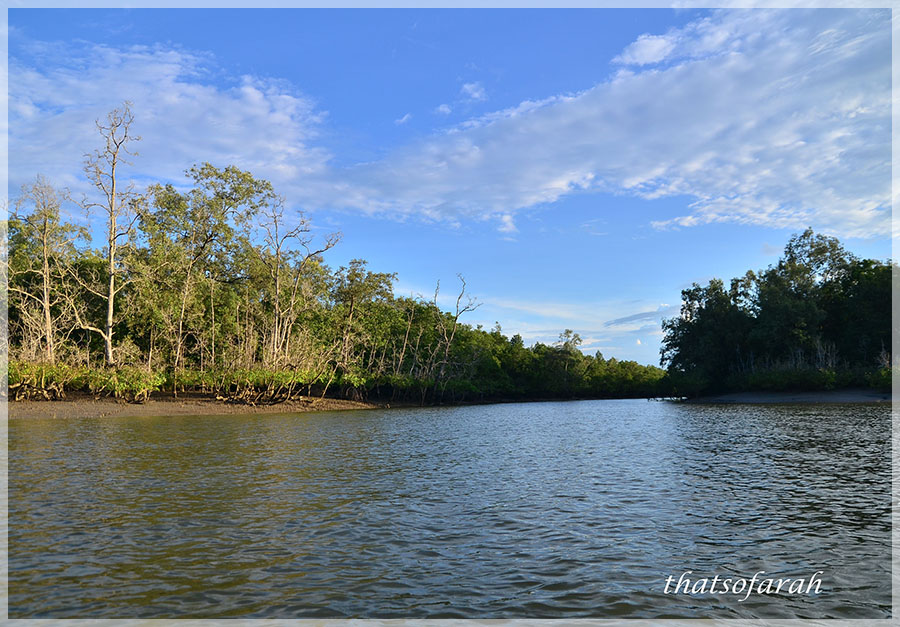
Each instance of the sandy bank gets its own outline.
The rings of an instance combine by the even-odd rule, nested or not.
[[[170,395],[155,396],[143,404],[129,403],[111,398],[96,399],[91,396],[70,395],[68,399],[56,401],[13,401],[8,403],[8,415],[10,419],[27,418],[71,418],[113,416],[152,416],[254,414],[371,409],[380,407],[376,404],[334,399],[314,399],[306,398],[273,405],[252,406],[241,404],[230,404],[200,395],[187,394],[174,398]]]
[[[740,403],[757,404],[780,403],[875,403],[891,401],[891,393],[868,389],[846,389],[815,392],[742,392],[696,398],[686,402],[695,403]]]

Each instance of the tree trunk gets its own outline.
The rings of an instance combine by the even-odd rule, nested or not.
[[[105,331],[102,335],[105,343],[105,357],[107,365],[115,365],[115,362],[112,343],[113,333],[115,286],[116,223],[115,206],[115,179],[113,176],[112,187],[112,194],[110,204],[110,209],[108,263],[109,280],[108,284],[107,301],[107,310],[105,326]]]
[[[53,331],[51,314],[50,291],[50,271],[49,260],[47,223],[45,219],[42,247],[43,257],[42,277],[43,281],[42,301],[44,317],[45,353],[46,361],[51,364],[55,364],[55,355],[53,337]]]
[[[214,294],[214,282],[211,278],[210,283],[210,296],[211,318],[211,357],[212,369],[215,369],[216,362],[215,355],[215,317]]]
[[[177,337],[176,342],[175,369],[177,370],[181,363],[183,356],[183,346],[184,342],[183,335],[183,325],[185,314],[187,301],[190,288],[190,284],[193,262],[193,260],[188,266],[185,279],[185,283],[182,292],[182,300],[179,313]]]

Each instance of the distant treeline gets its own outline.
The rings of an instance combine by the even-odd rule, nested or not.
[[[76,199],[40,177],[21,191],[8,222],[9,332],[9,383],[13,398],[56,398],[74,390],[141,400],[158,390],[203,392],[231,402],[269,403],[307,395],[427,403],[512,399],[656,396],[664,390],[662,369],[580,353],[578,335],[566,330],[557,344],[525,347],[521,336],[505,337],[498,326],[490,331],[464,324],[462,316],[476,307],[462,279],[453,310],[440,310],[437,289],[432,299],[394,297],[394,274],[370,271],[363,259],[335,269],[327,266],[323,255],[339,241],[340,233],[315,239],[302,212],[288,211],[270,184],[236,168],[203,164],[189,170],[189,192],[156,183],[141,191],[123,184],[120,169],[131,153],[133,116],[127,104],[98,125],[102,148],[88,157],[84,169],[95,190],[92,196]],[[74,201],[105,221],[103,246],[93,249],[89,231],[66,222],[59,211],[65,200]]]
[[[733,279],[728,287],[716,278],[705,287],[696,284],[682,292],[681,315],[663,322],[662,364],[668,367],[666,380],[673,394],[692,396],[715,392],[746,390],[829,389],[856,385],[890,389],[891,362],[891,284],[896,265],[856,257],[846,252],[837,239],[817,234],[810,229],[792,237],[778,263],[760,272],[749,271],[742,277]]]

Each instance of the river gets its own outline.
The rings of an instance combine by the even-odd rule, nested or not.
[[[245,416],[9,420],[9,618],[191,617],[548,618],[605,617],[890,618],[891,413],[889,405],[706,405],[624,400]],[[687,593],[665,588],[683,578],[748,580],[761,571],[760,579],[806,579],[803,591],[762,594]],[[808,592],[816,572],[820,584]]]

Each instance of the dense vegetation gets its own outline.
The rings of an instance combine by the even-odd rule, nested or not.
[[[890,387],[891,343],[891,282],[897,266],[868,259],[859,259],[845,251],[837,239],[820,235],[809,229],[791,238],[779,262],[760,272],[750,272],[726,285],[716,278],[705,287],[696,284],[682,292],[681,316],[663,322],[662,363],[668,366],[667,380],[676,394],[693,395],[715,392],[743,390],[827,389],[854,386]]]
[[[197,391],[231,402],[272,403],[307,395],[427,403],[493,400],[674,396],[747,389],[823,389],[854,385],[889,386],[892,265],[849,255],[837,240],[807,231],[792,238],[776,266],[732,280],[728,289],[719,279],[684,290],[681,316],[663,322],[662,369],[580,352],[580,336],[566,329],[554,345],[524,346],[522,338],[465,324],[463,316],[477,307],[462,279],[453,311],[442,311],[434,298],[404,298],[393,295],[394,274],[374,271],[361,259],[335,269],[326,264],[325,254],[340,241],[340,233],[315,239],[303,212],[288,210],[269,183],[233,166],[221,168],[205,163],[188,170],[188,191],[156,183],[141,191],[123,183],[119,171],[131,154],[133,117],[127,104],[98,125],[102,148],[86,158],[85,172],[95,194],[77,200],[40,177],[21,191],[6,226],[9,323],[9,386],[15,398],[58,398],[74,390],[141,401],[156,391]],[[60,209],[67,200],[102,218],[106,233],[101,248],[93,248],[89,231],[64,221]]]
[[[464,324],[462,317],[478,305],[468,295],[462,278],[454,310],[442,312],[434,299],[394,297],[394,274],[372,271],[363,259],[335,269],[326,265],[325,254],[340,241],[339,233],[315,239],[303,214],[286,208],[269,183],[239,169],[202,164],[188,170],[189,192],[156,183],[143,191],[122,184],[121,169],[130,154],[132,113],[126,105],[98,124],[102,148],[88,157],[84,170],[95,189],[93,196],[75,200],[40,177],[22,191],[8,220],[9,384],[15,398],[59,398],[72,389],[141,401],[156,391],[198,391],[233,402],[270,403],[305,395],[426,403],[510,399],[652,396],[663,393],[661,368],[582,354],[578,335],[566,330],[555,345],[524,346],[521,336],[505,337],[499,326],[489,331]],[[68,199],[103,219],[106,234],[100,248],[91,248],[90,232],[63,221],[60,209]]]

